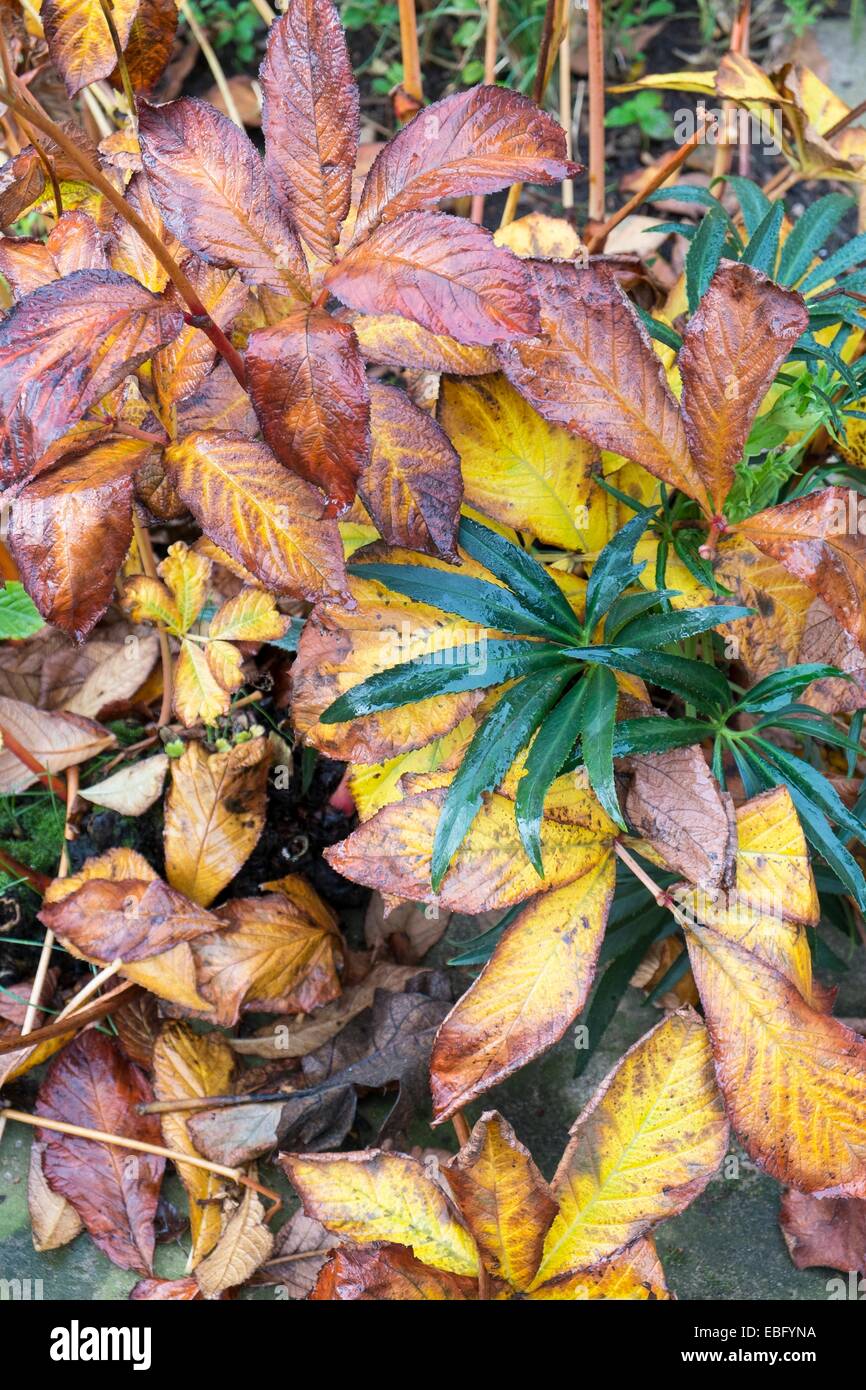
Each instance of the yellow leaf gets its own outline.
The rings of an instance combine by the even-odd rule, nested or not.
[[[541,1286],[528,1295],[531,1300],[560,1301],[606,1300],[637,1301],[670,1300],[672,1296],[667,1289],[664,1273],[651,1237],[636,1241],[619,1254],[591,1269],[565,1275]]]
[[[269,759],[268,739],[260,737],[221,753],[208,754],[201,742],[189,741],[181,757],[171,762],[171,785],[165,801],[164,835],[166,875],[170,884],[203,906],[208,906],[239,871],[255,847],[264,827]]]
[[[404,1155],[371,1150],[363,1152],[338,1155],[284,1155],[279,1157],[288,1177],[302,1198],[306,1212],[332,1231],[360,1243],[384,1241],[410,1247],[418,1260],[442,1270],[461,1275],[477,1274],[478,1256],[473,1239],[459,1221],[443,1190],[427,1176],[419,1162]]]
[[[180,615],[182,632],[186,632],[196,621],[205,603],[212,567],[210,560],[199,552],[190,549],[182,542],[177,542],[169,547],[168,554],[158,567],[158,573],[171,592]]]
[[[439,419],[461,458],[466,500],[482,512],[545,543],[568,550],[597,551],[605,543],[606,496],[592,484],[592,471],[599,453],[591,443],[543,419],[502,375],[469,379],[445,378],[441,385]]]
[[[337,967],[343,956],[339,935],[315,923],[282,892],[258,898],[233,899],[216,913],[225,923],[225,929],[197,939],[195,952],[200,988],[214,1006],[220,1024],[233,1027],[242,1009],[276,1013],[309,1012],[339,996],[340,989]]]
[[[607,88],[608,92],[619,93],[644,90],[668,90],[692,92],[707,96],[716,96],[716,70],[695,72],[687,70],[661,74],[651,74],[629,83],[613,85]]]
[[[199,645],[184,639],[175,672],[173,696],[174,709],[182,723],[188,727],[200,722],[211,724],[228,713],[231,707],[230,694],[216,681],[204,652]]]
[[[572,225],[564,218],[556,218],[540,212],[532,212],[501,227],[494,234],[494,243],[498,246],[504,246],[523,259],[577,260],[586,254],[586,248]]]
[[[538,1267],[545,1233],[556,1211],[556,1206],[547,1184],[535,1165],[528,1151],[517,1139],[511,1126],[495,1111],[488,1111],[477,1122],[467,1143],[444,1170],[462,1214],[474,1236],[488,1272],[507,1280],[518,1291],[528,1288]]]
[[[750,683],[754,683],[781,668],[796,663],[806,624],[807,612],[814,598],[814,592],[777,561],[763,554],[749,541],[742,537],[735,536],[722,540],[713,573],[718,583],[731,591],[733,596],[719,599],[721,603],[736,603],[756,610],[751,616],[723,625],[722,632],[736,639],[738,659],[745,665]]]
[[[781,786],[769,790],[741,805],[737,811],[738,848],[736,859],[736,887],[740,896],[767,909],[771,904],[780,916],[814,926],[818,924],[820,913],[818,898],[804,834],[787,787]]]
[[[167,587],[161,581],[141,575],[137,575],[125,582],[124,589],[124,604],[134,622],[162,623],[172,633],[179,634],[184,630],[182,617]]]
[[[737,928],[721,915],[713,920],[685,922],[692,967],[712,1039],[717,1075],[735,1131],[750,1156],[768,1172],[802,1192],[866,1198],[866,1041],[840,1022],[812,1008],[789,978],[739,941]]]
[[[153,1055],[154,1090],[158,1100],[180,1100],[223,1094],[229,1091],[234,1064],[231,1048],[219,1033],[197,1034],[186,1023],[172,1022],[165,1025],[155,1043]],[[199,1167],[178,1163],[177,1173],[188,1195],[192,1246],[189,1269],[194,1268],[215,1246],[220,1236],[221,1224],[221,1204],[218,1199],[225,1186],[224,1179]],[[160,1116],[165,1145],[184,1153],[199,1156],[189,1134],[186,1115],[180,1111]]]
[[[468,745],[477,727],[474,719],[469,715],[452,731],[416,750],[403,754],[379,764],[352,764],[350,771],[349,786],[361,821],[369,819],[387,804],[402,799],[401,779],[408,774],[434,772]]]
[[[210,640],[204,649],[205,658],[211,673],[223,690],[231,693],[237,690],[243,683],[243,657],[238,648],[229,642]]]
[[[51,58],[62,75],[71,97],[84,87],[113,73],[117,60],[111,33],[99,0],[47,0],[41,13]],[[121,46],[125,47],[141,0],[112,0],[111,13]]]
[[[211,620],[208,631],[210,637],[230,641],[268,641],[277,639],[285,635],[290,619],[277,611],[273,596],[260,588],[246,588],[223,604]]]
[[[656,1223],[683,1210],[704,1188],[722,1160],[727,1147],[728,1127],[713,1073],[712,1056],[707,1030],[692,1010],[687,1009],[667,1017],[623,1056],[576,1122],[552,1186],[560,1208],[549,1231],[534,1288],[555,1277],[591,1267],[647,1233]]]
[[[457,1003],[440,1028],[431,1057],[431,1087],[437,1124],[557,1042],[584,1004],[590,988],[615,885],[615,862],[609,844],[572,841],[568,869],[573,881],[557,890],[540,893],[506,930],[478,979]],[[477,836],[472,829],[463,853],[477,866]]]

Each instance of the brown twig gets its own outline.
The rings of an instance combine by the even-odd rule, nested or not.
[[[135,998],[141,991],[139,986],[130,981],[126,981],[86,1008],[77,1009],[70,1015],[69,1010],[74,1001],[50,1024],[38,1029],[33,1029],[27,1036],[27,1045],[31,1047],[86,1026],[100,1019]],[[0,1056],[22,1050],[18,1035],[0,1040]]]
[[[0,849],[0,868],[15,877],[25,880],[37,892],[42,894],[50,881],[47,876],[20,863],[4,851]]]
[[[420,64],[415,0],[398,0],[402,64],[403,68],[403,88],[410,97],[419,102],[423,102],[423,89]]]
[[[542,106],[559,47],[566,0],[547,0],[533,90],[533,100],[537,106]],[[523,187],[523,183],[516,183],[510,187],[500,223],[501,228],[509,225],[514,219]]]
[[[112,0],[99,0],[101,9],[108,28],[115,54],[130,118],[134,128],[137,126],[137,110],[135,94],[126,59],[112,13]]]
[[[702,138],[706,122],[702,120],[692,136],[681,146],[663,159],[647,185],[637,193],[621,208],[608,219],[588,241],[588,249],[591,254],[601,250],[610,231],[622,221],[657,190],[685,160]]]
[[[51,139],[80,169],[86,181],[99,191],[131,226],[165,270],[190,310],[187,322],[205,332],[228,363],[240,384],[246,389],[246,374],[243,358],[208,312],[192,283],[157,235],[141,216],[131,207],[122,194],[65,132],[62,128],[42,113],[25,107],[8,88],[0,88],[0,98],[16,115],[33,124]]]
[[[490,85],[494,83],[497,57],[498,41],[499,0],[487,0],[484,69],[484,83]],[[485,197],[482,193],[472,197],[470,220],[480,226],[483,222]]]
[[[605,141],[604,126],[605,104],[604,81],[604,41],[602,0],[588,0],[587,18],[589,159],[588,166],[588,222],[593,223],[603,222],[605,215]]]

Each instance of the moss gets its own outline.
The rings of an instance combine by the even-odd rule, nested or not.
[[[14,798],[8,797],[0,798],[0,847],[20,862],[43,873],[55,873],[63,842],[63,812],[59,803],[47,792],[38,791],[30,793],[23,793]],[[0,888],[7,887],[12,880],[7,874],[0,877]]]

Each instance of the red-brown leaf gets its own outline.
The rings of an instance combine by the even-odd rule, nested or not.
[[[355,239],[365,238],[380,221],[391,221],[402,213],[431,206],[445,198],[494,192],[518,181],[555,183],[578,172],[581,167],[568,162],[565,131],[555,120],[520,93],[496,86],[482,86],[452,94],[421,110],[382,150],[367,176],[358,210]]]
[[[265,439],[279,460],[299,476],[320,487],[340,510],[352,505],[358,477],[370,453],[369,395],[364,368],[353,329],[319,309],[309,308],[290,315],[274,327],[259,329],[252,335],[246,356],[249,389]]]
[[[449,335],[461,342],[482,346],[534,335],[539,329],[538,307],[525,264],[506,250],[494,246],[491,233],[465,219],[434,212],[416,210],[378,227],[367,240],[352,249],[325,277],[330,290],[349,307],[372,314],[401,314],[436,333]]]
[[[266,163],[303,239],[320,259],[331,262],[349,206],[359,130],[359,99],[343,31],[335,6],[328,0],[291,0],[285,14],[272,26],[260,74],[263,96],[262,119],[266,143]]]
[[[184,325],[180,311],[127,276],[110,270],[83,270],[34,291],[12,309],[0,326],[0,482],[4,485],[26,476],[46,449],[82,417],[86,410],[161,346],[171,341]]]
[[[71,1202],[96,1244],[116,1265],[147,1275],[151,1274],[155,1239],[154,1226],[165,1159],[45,1129],[36,1132],[44,1145],[43,1169],[50,1188]],[[39,1116],[161,1145],[161,1132],[157,1118],[138,1114],[137,1105],[153,1101],[153,1092],[142,1070],[126,1059],[117,1043],[98,1031],[82,1032],[53,1062],[41,1086],[36,1107]]]
[[[271,192],[263,162],[249,138],[230,119],[198,99],[186,97],[163,106],[140,104],[140,136],[143,162],[155,200],[169,229],[190,249],[210,263],[223,268],[237,267],[248,283],[271,287],[300,300],[309,299],[309,275],[296,233]]]
[[[161,954],[178,944],[219,929],[219,923],[213,915],[158,878],[150,880],[128,879],[118,880],[92,879],[61,900],[43,906],[39,917],[56,935],[89,958],[101,963],[108,963],[121,956],[126,963],[147,959]]]

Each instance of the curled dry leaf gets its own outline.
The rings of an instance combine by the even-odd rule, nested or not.
[[[113,810],[121,815],[136,817],[142,815],[161,797],[166,774],[169,767],[169,758],[164,754],[157,754],[152,757],[122,767],[105,779],[79,790],[79,796],[92,803]]]
[[[153,1052],[154,1089],[158,1100],[179,1100],[222,1094],[229,1090],[235,1062],[230,1048],[220,1033],[197,1034],[185,1023],[175,1022],[165,1025],[157,1038]],[[189,1268],[194,1269],[215,1246],[220,1237],[222,1213],[219,1198],[225,1186],[225,1179],[199,1167],[180,1163],[176,1169],[188,1195],[192,1246]],[[179,1111],[161,1116],[163,1140],[167,1147],[195,1155],[199,1154],[189,1134],[187,1116]]]
[[[154,1224],[165,1160],[147,1153],[138,1153],[46,1129],[37,1131],[43,1150],[43,1170],[50,1188],[70,1201],[96,1244],[116,1265],[150,1275],[155,1241]],[[117,1044],[99,1031],[88,1030],[80,1034],[52,1063],[38,1093],[37,1114],[49,1118],[159,1145],[160,1133],[155,1117],[139,1115],[138,1106],[154,1099],[150,1086],[142,1071],[126,1059]]]
[[[322,309],[306,308],[281,320],[275,327],[259,329],[251,336],[245,359],[250,392],[265,439],[280,462],[306,480],[324,490],[337,510],[346,510],[354,498],[357,479],[370,453],[369,396],[364,367],[352,327],[333,318]]]
[[[44,904],[39,918],[59,937],[90,959],[106,964],[120,958],[127,963],[162,955],[179,943],[213,932],[220,925],[215,917],[158,878],[116,880],[92,878],[57,902]]]
[[[631,757],[623,761],[631,777],[624,803],[628,821],[649,844],[667,868],[706,889],[713,889],[730,884],[736,840],[732,800],[728,794],[720,791],[699,746]]]
[[[32,292],[8,313],[0,328],[0,478],[5,486],[28,475],[47,448],[82,417],[85,411],[160,347],[170,342],[183,326],[181,312],[128,276],[112,270],[81,270]]]
[[[300,301],[310,298],[309,276],[297,235],[269,187],[261,157],[247,136],[227,117],[199,99],[185,97],[162,106],[140,103],[139,128],[143,163],[153,197],[167,226],[184,245],[211,264],[223,268],[236,267],[248,284],[269,286]]]
[[[165,805],[164,838],[167,877],[172,886],[206,908],[236,875],[254,849],[264,827],[269,759],[268,739],[261,737],[239,744],[225,752],[208,754],[201,742],[189,741],[181,757],[171,762],[171,782]]]
[[[432,1268],[413,1256],[408,1249],[394,1244],[357,1248],[342,1247],[323,1267],[311,1297],[313,1301],[468,1301],[477,1297],[477,1282],[471,1278]]]
[[[201,431],[189,434],[166,451],[166,463],[175,486],[208,537],[251,572],[272,592],[310,598],[345,597],[346,584],[342,545],[336,522],[323,518],[323,499],[315,489],[280,466],[266,445],[236,432]]]
[[[463,493],[460,458],[444,432],[429,415],[413,404],[405,393],[393,387],[376,384],[371,389],[371,419],[372,447],[369,459],[363,466],[358,491],[380,535],[391,544],[452,559],[456,558],[456,535]]]
[[[866,1270],[866,1201],[854,1198],[819,1198],[788,1189],[782,1197],[780,1216],[781,1230],[791,1258],[798,1269],[820,1266],[845,1272]]]
[[[485,346],[535,334],[539,328],[538,308],[530,279],[523,264],[508,251],[495,247],[490,233],[468,221],[433,212],[405,212],[395,221],[380,225],[367,240],[352,248],[326,276],[327,286],[345,305],[365,313],[403,315],[435,333],[452,336],[470,345]]]
[[[260,1267],[253,1277],[253,1284],[279,1285],[284,1292],[283,1296],[293,1300],[306,1298],[315,1287],[319,1274],[338,1240],[317,1221],[307,1216],[302,1208],[298,1208],[283,1225],[276,1237],[271,1257],[264,1267]]]
[[[246,1282],[272,1252],[274,1237],[264,1222],[264,1209],[258,1196],[251,1188],[245,1188],[239,1206],[228,1222],[216,1246],[195,1271],[196,1280],[205,1296],[212,1297]]]
[[[56,773],[89,760],[115,743],[115,736],[96,722],[71,713],[41,710],[17,700],[0,697],[0,724],[12,734],[22,746],[26,747],[47,771]],[[0,793],[17,793],[33,785],[38,778],[6,748],[0,748]]]
[[[242,1009],[279,1013],[309,1012],[337,997],[341,993],[337,969],[342,957],[341,940],[333,924],[325,926],[281,892],[257,898],[234,899],[218,911],[223,928],[199,940],[194,947],[201,990],[213,1004],[219,1021],[225,1026],[233,1026]]]
[[[84,1223],[76,1210],[64,1196],[53,1191],[49,1186],[43,1171],[43,1144],[34,1138],[31,1148],[27,1195],[34,1250],[44,1252],[61,1248],[72,1241],[84,1228]]]
[[[359,129],[359,98],[345,38],[336,8],[329,0],[290,0],[285,13],[272,25],[260,74],[263,97],[262,120],[266,143],[266,163],[304,241],[321,260],[333,261],[342,223],[349,208]]]
[[[493,86],[480,86],[448,96],[420,111],[381,151],[367,176],[358,210],[355,239],[364,239],[381,221],[390,222],[404,213],[432,206],[445,198],[493,192],[519,181],[553,184],[579,171],[567,158],[565,131],[557,122],[520,93]]]

